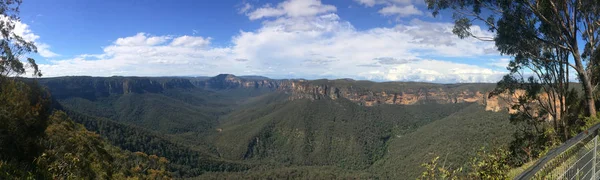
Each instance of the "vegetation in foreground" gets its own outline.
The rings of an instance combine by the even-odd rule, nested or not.
[[[430,169],[424,173],[424,177],[436,174],[446,177],[476,178],[480,179],[495,178],[507,178],[497,174],[507,174],[509,170],[505,166],[516,168],[542,156],[550,149],[565,141],[594,124],[598,123],[597,104],[600,100],[598,87],[600,76],[600,53],[597,40],[600,36],[600,26],[597,22],[600,17],[600,1],[537,0],[533,1],[499,1],[489,0],[475,1],[461,0],[457,1],[439,0],[425,0],[434,16],[447,9],[451,9],[455,20],[453,33],[462,38],[472,37],[481,40],[494,42],[499,52],[512,57],[507,69],[511,72],[498,83],[494,94],[523,92],[515,98],[512,108],[515,112],[509,119],[516,127],[515,138],[508,147],[497,147],[508,149],[506,154],[502,148],[492,152],[504,152],[490,155],[502,162],[501,166],[483,162],[487,167],[482,169],[478,166],[471,168],[468,173],[456,174],[464,169],[460,167],[443,167],[436,170],[436,159],[425,166]],[[493,37],[482,37],[480,33],[475,33],[470,27],[475,23],[480,23],[487,27]],[[580,88],[570,86],[572,79],[570,71],[575,74],[581,86]]]
[[[0,1],[0,15],[7,18],[2,20],[0,47],[0,107],[0,179],[170,179],[171,173],[166,170],[167,159],[153,155],[148,155],[140,152],[132,153],[128,151],[124,151],[107,143],[98,135],[85,129],[81,124],[74,123],[65,113],[53,108],[50,94],[35,82],[27,84],[13,77],[24,74],[26,68],[30,68],[33,75],[39,77],[41,73],[33,59],[28,57],[25,65],[19,57],[28,53],[37,52],[34,44],[25,40],[13,32],[15,22],[19,21],[18,12],[21,1]]]
[[[50,104],[49,94],[36,84],[27,84],[0,76],[2,83],[0,87],[0,141],[1,145],[0,154],[0,179],[71,179],[75,178],[94,179],[106,179],[110,178],[125,179],[135,178],[148,179],[169,179],[172,174],[166,169],[169,160],[164,158],[139,152],[134,153],[122,150],[107,143],[98,135],[85,129],[82,125],[74,122],[63,112],[51,109]]]
[[[106,179],[156,179],[176,177],[229,178],[391,178],[415,176],[422,169],[421,179],[503,179],[511,168],[520,166],[542,156],[551,148],[598,122],[597,113],[600,54],[597,42],[600,26],[597,22],[600,3],[595,1],[465,1],[427,0],[428,6],[434,13],[449,8],[455,10],[455,33],[461,38],[472,37],[495,42],[499,51],[513,57],[508,68],[511,72],[497,85],[496,94],[524,91],[512,108],[517,113],[510,115],[511,125],[496,119],[503,119],[502,114],[490,114],[473,105],[427,105],[410,107],[392,106],[362,107],[347,101],[326,99],[315,101],[303,100],[288,102],[281,100],[285,95],[263,91],[249,92],[230,90],[220,92],[183,89],[171,91],[153,91],[101,96],[92,88],[82,97],[58,94],[59,100],[53,102],[50,94],[35,83],[27,84],[10,77],[24,74],[27,65],[35,77],[42,76],[34,60],[29,57],[26,62],[18,58],[36,51],[35,45],[12,33],[13,21],[18,21],[18,7],[21,1],[1,1],[0,9],[7,25],[1,28],[0,95],[0,177],[27,179]],[[474,20],[480,21],[488,26],[494,37],[478,37],[469,30]],[[355,84],[378,90],[389,88],[386,84],[376,84],[369,82],[335,81],[342,85]],[[568,70],[573,70],[581,84],[580,90],[569,86],[572,79]],[[494,138],[498,138],[499,147],[485,146]],[[424,156],[434,158],[417,169]],[[518,129],[510,139],[506,129]],[[84,126],[99,133],[88,132]],[[489,17],[481,9],[492,13]],[[427,142],[414,142],[415,138]],[[478,151],[472,148],[485,147]],[[210,98],[207,94],[219,96]]]

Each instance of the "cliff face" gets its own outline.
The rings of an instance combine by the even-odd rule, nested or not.
[[[523,105],[528,107],[528,113],[534,117],[538,117],[543,119],[552,120],[555,118],[549,114],[539,113],[542,108],[546,111],[556,113],[556,118],[560,118],[561,114],[560,106],[559,106],[561,99],[557,95],[551,96],[547,93],[542,93],[537,95],[536,99],[530,99]],[[516,113],[517,109],[513,109],[510,107],[519,103],[519,99],[526,96],[526,91],[522,90],[517,90],[512,93],[507,92],[491,97],[486,100],[486,111],[494,111],[507,110],[511,114]],[[525,111],[525,108],[521,106],[519,109],[521,111]],[[563,97],[562,101],[565,102],[566,101]],[[555,106],[554,110],[550,109]]]
[[[278,89],[280,82],[280,80],[262,79],[255,78],[249,79],[237,77],[233,75],[229,74],[220,74],[220,75],[204,80],[197,81],[193,84],[201,88],[220,90],[226,89],[245,88],[261,88]]]
[[[195,87],[188,79],[172,78],[151,78],[129,77],[62,77],[58,78],[39,79],[39,82],[47,87],[52,92],[52,96],[56,98],[75,97],[79,97],[89,99],[94,99],[97,97],[108,96],[112,94],[144,93],[159,93],[167,89],[181,88],[186,89]]]
[[[329,85],[317,85],[313,84],[308,81],[289,81],[281,84],[278,90],[287,92],[291,94],[290,100],[301,99],[314,99],[330,98],[332,99],[345,98],[365,106],[371,106],[379,104],[386,104],[407,105],[427,103],[439,103],[437,104],[475,102],[485,104],[485,96],[486,92],[481,90],[472,90],[447,87],[440,85],[437,87],[411,87],[398,89],[375,91],[369,90],[368,88],[352,87],[337,87]]]
[[[451,103],[478,103],[486,106],[486,110],[493,111],[508,110],[509,104],[505,96],[488,98],[488,92],[495,86],[490,84],[459,84],[451,85],[420,83],[406,83],[396,82],[378,83],[366,81],[342,80],[275,80],[262,77],[239,77],[228,74],[222,74],[211,78],[174,78],[158,77],[154,78],[142,77],[67,77],[40,79],[40,82],[48,87],[56,98],[71,97],[80,97],[88,99],[116,94],[141,93],[159,93],[167,89],[180,88],[188,89],[193,88],[216,90],[236,89],[240,88],[249,89],[255,89],[260,88],[287,93],[290,100],[305,99],[317,100],[327,98],[334,99],[345,98],[358,104],[368,106],[383,104],[408,105],[430,103],[446,104]]]
[[[248,79],[227,74],[222,74],[212,78],[194,83],[197,86],[201,88],[221,90],[223,89],[246,88],[267,88],[276,91],[284,92],[290,95],[289,100],[306,99],[316,100],[327,98],[334,99],[345,98],[364,106],[371,106],[381,104],[410,105],[416,104],[433,103],[443,104],[452,103],[478,103],[486,106],[489,111],[498,111],[508,109],[508,105],[496,97],[488,98],[488,93],[494,85],[485,84],[444,85],[440,84],[416,83],[384,83],[364,82],[349,80],[317,80],[313,81],[301,80],[283,80],[261,79]]]

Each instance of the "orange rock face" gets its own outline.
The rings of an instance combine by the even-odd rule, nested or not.
[[[327,85],[316,85],[309,83],[298,81],[288,81],[280,84],[278,90],[287,92],[291,94],[290,100],[303,99],[310,99],[314,100],[318,99],[327,98],[336,99],[341,98],[345,98],[349,100],[365,106],[370,106],[382,104],[411,105],[421,103],[438,103],[442,104],[453,103],[478,103],[483,104],[485,103],[484,96],[486,92],[464,90],[460,91],[457,91],[453,89],[435,88],[411,88],[394,91],[373,91],[366,89],[361,89],[349,87],[340,88]]]
[[[507,92],[491,97],[486,100],[486,110],[495,112],[503,110],[507,110],[511,114],[517,113],[517,109],[510,108],[514,105],[518,104],[519,98],[525,96],[526,92],[523,90],[517,90],[512,94]],[[556,118],[561,116],[560,105],[560,98],[556,95],[550,95],[547,93],[542,93],[537,96],[537,99],[529,100],[526,104],[526,106],[531,107],[530,114],[535,117],[539,115],[539,111],[542,107],[548,107],[547,111],[551,111],[556,114]],[[554,116],[547,115],[542,118],[549,120],[553,120]],[[519,110],[524,110],[524,107],[519,107]],[[562,102],[566,101],[563,97]],[[556,108],[553,110],[550,108]]]
[[[476,86],[469,86],[474,88],[460,88],[464,85],[443,85],[439,84],[435,85],[424,83],[423,85],[417,84],[408,85],[403,83],[391,84],[379,90],[371,87],[374,83],[370,82],[359,86],[359,83],[366,83],[349,80],[348,81],[342,80],[317,80],[313,81],[299,80],[278,80],[266,79],[254,80],[239,78],[232,75],[226,75],[224,74],[196,84],[197,86],[215,89],[246,88],[265,88],[290,94],[289,100],[306,99],[316,100],[325,98],[335,100],[344,98],[363,106],[372,106],[384,104],[397,105],[408,105],[428,103],[448,104],[449,103],[478,103],[485,106],[487,111],[495,111],[508,110],[514,113],[514,110],[509,109],[510,105],[515,103],[519,96],[525,92],[519,91],[511,96],[505,94],[488,98],[489,93]]]

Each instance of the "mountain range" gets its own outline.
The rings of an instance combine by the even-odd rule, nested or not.
[[[442,156],[450,164],[465,164],[479,148],[505,145],[510,142],[513,126],[508,121],[507,104],[496,96],[489,96],[496,84],[441,84],[410,82],[376,82],[347,79],[328,80],[274,79],[258,76],[237,76],[229,74],[222,74],[214,77],[72,77],[38,78],[38,82],[49,90],[57,108],[66,112],[74,121],[99,134],[111,144],[129,151],[138,151],[167,158],[170,162],[169,167],[175,177],[211,179],[232,178],[280,178],[309,177],[336,178],[376,178],[415,179],[423,170],[421,165],[436,156]]]

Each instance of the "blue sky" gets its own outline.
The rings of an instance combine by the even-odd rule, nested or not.
[[[350,78],[380,81],[474,82],[496,82],[505,72],[506,58],[499,55],[492,43],[469,39],[462,40],[451,34],[451,14],[432,17],[421,0],[272,0],[168,1],[148,0],[141,1],[91,0],[87,1],[71,0],[56,1],[26,0],[21,7],[20,33],[38,45],[39,53],[34,55],[46,77],[73,75],[109,76],[115,75],[130,76],[212,76],[222,73],[241,75],[262,75],[274,78]],[[481,35],[491,35],[475,26],[474,31]]]

